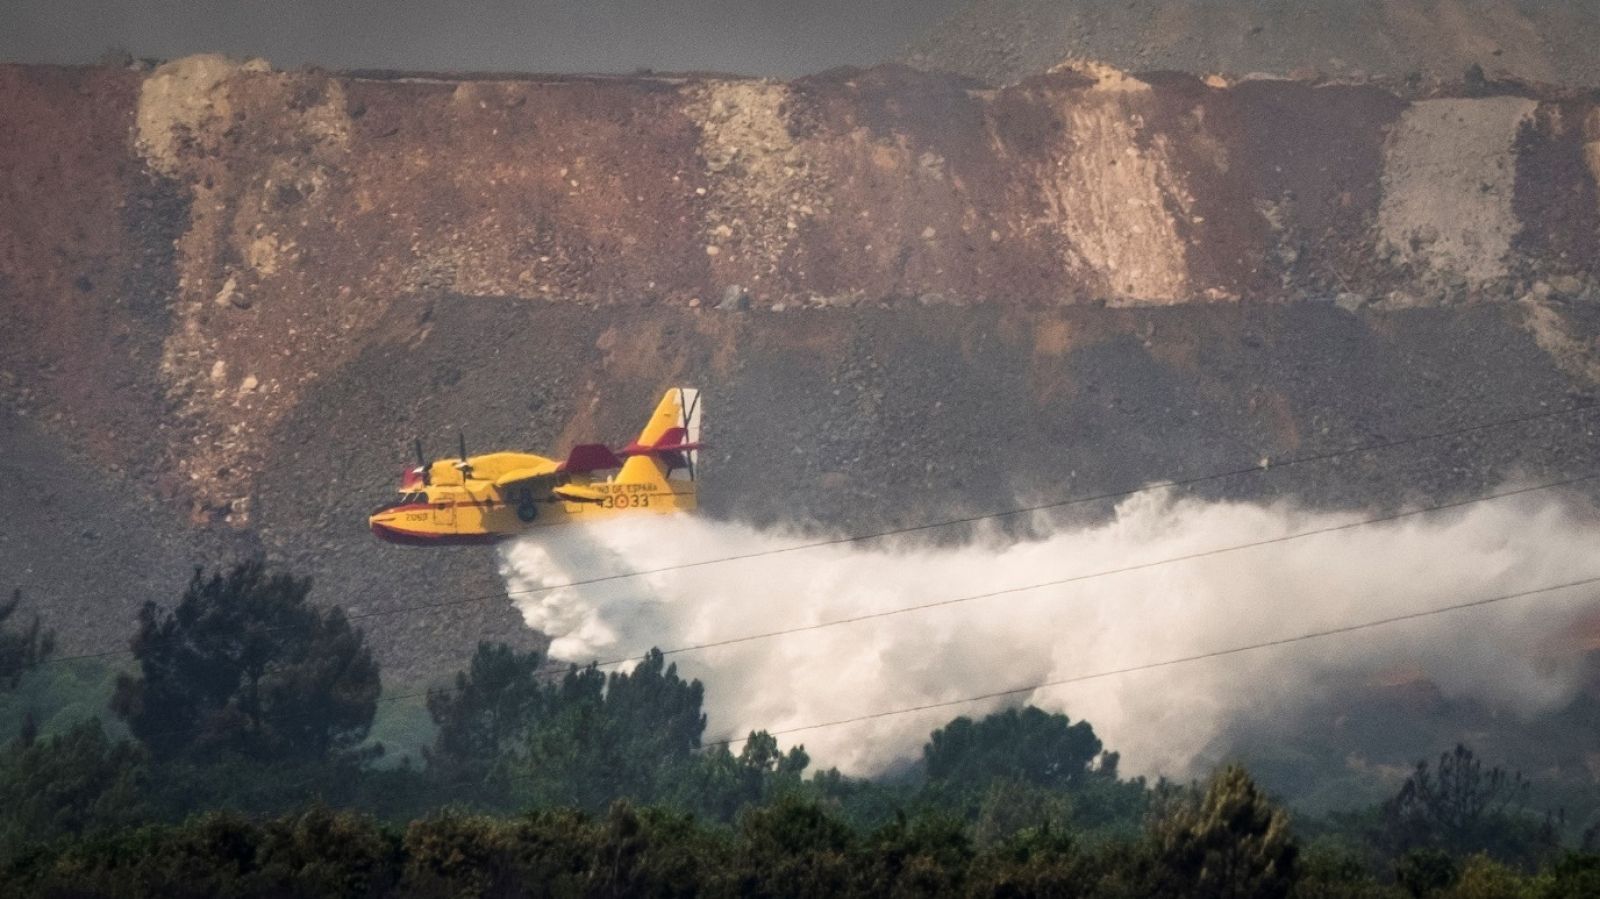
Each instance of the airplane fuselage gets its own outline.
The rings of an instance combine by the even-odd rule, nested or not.
[[[563,476],[558,481],[594,492],[592,500],[572,501],[549,495],[536,497],[531,489],[501,489],[493,481],[507,471],[556,467],[555,461],[529,454],[498,453],[466,459],[467,476],[463,477],[459,460],[442,460],[431,465],[427,485],[415,484],[403,489],[400,499],[375,511],[368,520],[373,534],[386,541],[405,545],[436,546],[492,543],[545,527],[603,520],[625,514],[664,513],[694,509],[696,498],[692,482],[665,480],[652,483],[627,482],[611,478],[594,478],[581,475]]]
[[[420,440],[416,445],[418,465],[402,477],[399,501],[382,506],[368,517],[372,534],[392,543],[427,546],[492,543],[542,528],[595,521],[624,515],[659,514],[691,510],[697,507],[694,454],[699,448],[699,390],[676,386],[667,390],[636,439],[618,451],[601,444],[575,444],[563,461],[517,451],[468,456],[463,436],[458,458],[426,462]]]

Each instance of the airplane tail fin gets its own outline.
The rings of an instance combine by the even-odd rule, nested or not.
[[[637,439],[619,453],[625,460],[615,481],[622,483],[644,483],[654,486],[653,494],[671,493],[669,509],[691,510],[696,507],[698,456],[702,410],[698,389],[684,387],[675,387],[668,389]]]

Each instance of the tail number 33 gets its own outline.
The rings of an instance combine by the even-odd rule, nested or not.
[[[650,494],[635,494],[633,495],[608,495],[600,504],[603,509],[645,508],[650,506]]]

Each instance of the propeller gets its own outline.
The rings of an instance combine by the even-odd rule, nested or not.
[[[467,449],[463,431],[458,431],[459,449],[459,460],[455,465],[461,472],[464,479],[471,476],[471,467],[468,461]]]
[[[414,440],[414,448],[418,464],[415,472],[420,476],[424,486],[430,486],[430,467],[426,459],[423,448],[422,441],[418,438]]]

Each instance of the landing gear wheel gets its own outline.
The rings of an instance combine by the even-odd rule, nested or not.
[[[519,519],[527,524],[532,522],[538,517],[538,508],[532,497],[531,492],[525,490],[521,492],[516,510]]]

